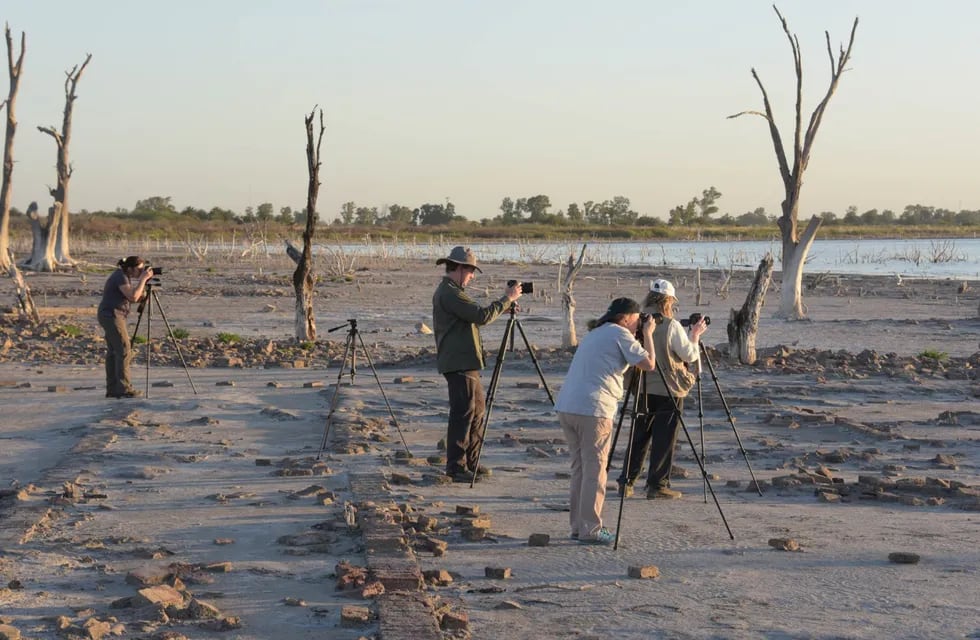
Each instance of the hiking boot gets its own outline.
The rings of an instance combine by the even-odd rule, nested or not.
[[[628,498],[634,496],[634,487],[632,483],[623,484],[621,482],[618,486],[618,490],[617,495],[620,497],[624,497]]]
[[[610,545],[614,543],[615,539],[615,535],[610,532],[607,528],[602,527],[593,535],[588,537],[584,536],[579,536],[579,542],[583,544],[593,544]]]
[[[652,488],[647,491],[647,499],[678,499],[682,497],[682,493],[667,487],[660,487],[656,488]]]
[[[138,398],[143,396],[143,393],[137,389],[132,388],[119,393],[107,393],[106,396],[108,398]]]
[[[452,479],[453,483],[470,483],[474,481],[477,477],[471,471],[463,469],[465,470],[459,470],[453,473],[448,474]]]
[[[484,478],[488,477],[492,475],[492,470],[480,464],[476,470],[476,474],[478,478]]]

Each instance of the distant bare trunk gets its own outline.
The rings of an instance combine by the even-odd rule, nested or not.
[[[48,233],[54,235],[54,255],[58,263],[65,266],[72,266],[76,263],[71,257],[69,249],[70,219],[68,203],[69,184],[73,171],[69,158],[69,146],[71,138],[73,107],[77,97],[76,90],[78,81],[93,56],[87,53],[85,61],[66,72],[65,89],[65,104],[61,132],[52,127],[38,127],[38,130],[51,136],[55,140],[57,147],[56,171],[57,175],[57,187],[48,190],[60,212],[55,226],[49,228]]]
[[[0,272],[7,272],[15,265],[9,249],[9,226],[12,186],[12,175],[14,166],[13,149],[17,123],[15,115],[15,106],[25,49],[25,34],[21,34],[20,54],[16,62],[14,61],[12,36],[10,28],[6,25],[5,32],[8,60],[9,90],[7,98],[0,105],[0,110],[6,105],[6,125],[2,172],[2,182],[0,182]]]
[[[574,322],[575,301],[573,295],[574,280],[582,266],[585,252],[587,245],[584,243],[577,261],[573,261],[573,254],[568,256],[566,273],[562,283],[562,304],[563,318],[562,347],[568,347],[577,346],[578,342]]]
[[[313,296],[316,279],[313,269],[312,248],[317,219],[316,204],[320,184],[318,176],[320,167],[320,148],[325,129],[323,122],[322,110],[320,110],[320,122],[319,135],[314,144],[313,122],[317,110],[316,106],[305,119],[307,143],[308,177],[308,190],[306,223],[303,235],[303,250],[298,260],[294,259],[298,265],[293,275],[293,282],[296,295],[295,320],[296,339],[300,341],[313,341],[317,338],[313,305]]]
[[[756,275],[745,302],[740,310],[732,309],[727,327],[729,343],[729,356],[732,361],[736,360],[744,364],[754,364],[756,360],[756,353],[755,346],[759,320],[767,291],[770,284],[773,270],[773,256],[767,253],[760,263]]]

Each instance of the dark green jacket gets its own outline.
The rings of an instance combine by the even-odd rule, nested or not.
[[[465,293],[464,289],[448,277],[443,277],[433,296],[433,329],[436,341],[438,372],[443,373],[484,369],[484,352],[479,326],[485,325],[491,322],[510,307],[512,303],[504,296],[485,307],[481,307]]]

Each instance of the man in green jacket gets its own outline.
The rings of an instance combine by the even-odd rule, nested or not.
[[[447,475],[457,482],[470,482],[483,471],[475,468],[485,410],[485,400],[479,372],[485,367],[484,351],[479,326],[489,324],[507,310],[522,295],[520,282],[508,287],[504,296],[482,308],[465,292],[465,288],[480,270],[471,248],[459,246],[453,248],[448,257],[437,259],[436,265],[445,264],[445,275],[433,295],[433,321],[437,352],[438,371],[447,379],[449,398],[449,415],[447,435]]]

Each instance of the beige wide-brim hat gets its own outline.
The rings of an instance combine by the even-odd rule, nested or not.
[[[482,273],[482,271],[477,265],[477,260],[472,250],[468,247],[460,246],[456,246],[451,251],[448,257],[437,259],[436,265],[440,265],[449,262],[457,264],[470,266]]]

